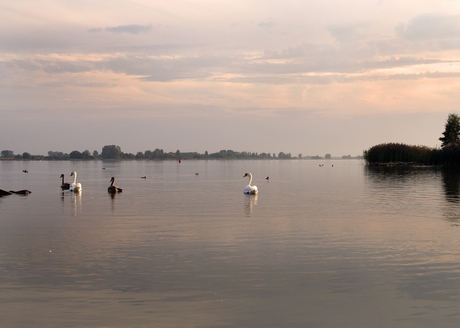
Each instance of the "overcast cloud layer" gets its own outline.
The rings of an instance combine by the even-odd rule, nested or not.
[[[0,148],[45,155],[48,151],[101,150],[104,145],[117,144],[127,153],[159,148],[169,151],[218,151],[222,149],[277,153],[281,151],[307,155],[358,155],[373,145],[384,142],[399,142],[433,147],[438,145],[448,113],[460,111],[460,1],[390,0],[261,1],[256,0],[208,1],[88,0],[76,1],[0,1]]]

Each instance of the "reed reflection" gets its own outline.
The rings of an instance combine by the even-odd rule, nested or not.
[[[460,201],[460,170],[456,168],[452,168],[442,168],[441,170],[443,183],[442,185],[444,190],[445,196],[447,201],[456,203]]]
[[[366,177],[370,178],[372,182],[379,183],[392,184],[396,182],[405,182],[411,180],[415,177],[419,177],[428,174],[432,174],[432,171],[430,167],[391,167],[369,166],[365,166],[365,171]]]
[[[449,167],[445,167],[441,169],[442,179],[442,186],[444,191],[444,195],[447,203],[443,211],[443,215],[445,220],[451,224],[456,226],[460,225],[460,212],[458,206],[460,203],[460,171],[456,168]]]

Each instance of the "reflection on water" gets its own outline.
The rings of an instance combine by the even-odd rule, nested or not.
[[[365,169],[366,174],[373,187],[371,192],[376,195],[377,202],[381,204],[386,204],[393,210],[401,211],[404,208],[413,213],[436,215],[437,211],[441,210],[444,219],[454,225],[460,225],[460,171],[458,168],[432,167],[378,167],[370,166]],[[441,189],[447,203],[443,202],[439,199]]]
[[[254,206],[257,205],[257,201],[258,195],[256,194],[244,194],[245,200],[245,212],[247,216],[251,216],[253,209]]]
[[[63,205],[63,207],[64,213],[67,206],[68,200],[70,200],[70,205],[72,216],[77,216],[82,210],[82,191],[78,192],[62,191],[60,194],[61,201]]]
[[[453,225],[460,226],[460,170],[455,168],[447,167],[441,169],[442,177],[442,184],[445,196],[447,202],[444,208],[444,216],[448,222],[449,222]]]
[[[316,161],[245,161],[115,162],[95,162],[27,162],[29,175],[22,174],[23,162],[0,164],[0,188],[26,188],[34,192],[27,197],[0,198],[0,319],[4,327],[264,327],[351,327],[355,328],[380,327],[457,327],[460,314],[460,243],[458,227],[460,208],[457,172],[432,168],[383,168],[365,167],[358,161],[335,161],[329,165],[319,166]],[[55,172],[79,171],[79,179],[85,186],[85,195],[60,190]],[[243,195],[241,172],[253,171],[259,187],[259,195]],[[123,179],[123,194],[107,194],[107,182],[112,175]],[[270,183],[260,183],[265,176],[270,176]]]
[[[108,193],[106,194],[110,197],[111,201],[110,206],[111,204],[111,213],[115,213],[115,207],[116,209],[115,205],[116,201],[115,202],[116,198],[120,195],[117,193]]]
[[[460,198],[460,170],[457,168],[446,167],[440,169],[442,174],[444,191],[446,196],[446,200],[450,202],[455,202],[453,203],[459,202]]]

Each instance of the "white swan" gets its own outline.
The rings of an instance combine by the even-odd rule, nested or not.
[[[251,185],[252,181],[252,175],[251,173],[247,173],[243,176],[245,177],[249,176],[249,183],[244,189],[244,193],[247,194],[256,194],[258,193],[258,189],[257,186],[253,186]]]
[[[70,186],[69,190],[74,192],[78,192],[82,190],[82,188],[81,183],[76,183],[77,174],[76,171],[72,171],[70,176],[74,176],[74,180],[73,183],[70,184]]]
[[[111,183],[111,184],[108,188],[108,193],[115,193],[122,192],[122,189],[116,186],[114,186],[115,179],[113,176],[110,181]]]

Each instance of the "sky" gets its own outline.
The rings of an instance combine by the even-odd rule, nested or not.
[[[162,1],[140,0],[15,0],[0,0],[0,150],[46,155],[50,151],[101,151],[104,145],[119,145],[123,152],[134,153],[148,150],[214,152],[222,150],[312,155],[355,156],[377,144],[391,142],[438,147],[448,114],[460,112],[460,0],[282,0],[176,0]]]

